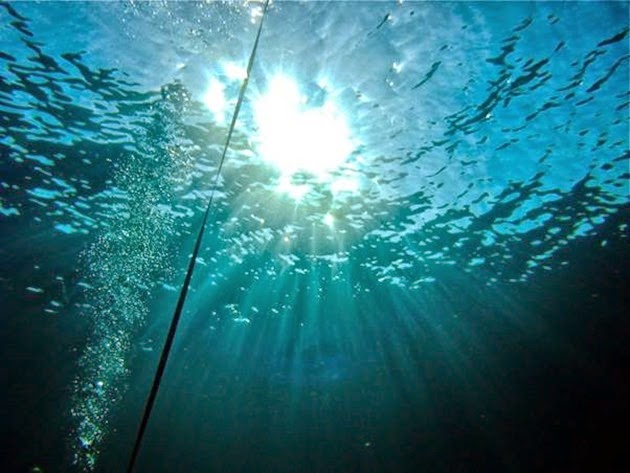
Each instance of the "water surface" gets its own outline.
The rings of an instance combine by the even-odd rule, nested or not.
[[[138,471],[310,472],[383,471],[575,471],[599,457],[616,462],[617,443],[592,437],[614,420],[624,390],[617,364],[622,357],[624,288],[628,227],[628,2],[287,2],[277,1],[269,8],[245,98],[220,178],[182,323],[141,455]],[[3,354],[7,363],[8,444],[15,454],[5,460],[6,471],[119,471],[123,470],[203,211],[211,194],[229,124],[262,11],[261,3],[179,2],[44,2],[2,4],[0,99],[0,215]],[[570,453],[592,444],[591,453]]]

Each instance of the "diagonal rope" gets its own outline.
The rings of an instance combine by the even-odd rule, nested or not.
[[[269,0],[266,0],[255,40],[249,60],[245,77],[241,86],[239,94],[218,168],[214,181],[211,193],[188,265],[184,281],[181,287],[177,303],[161,354],[152,385],[145,404],[143,413],[127,468],[127,473],[132,473],[138,456],[144,435],[156,398],[169,356],[187,295],[190,283],[212,205],[219,178],[230,142],[241,107],[253,65],[262,29],[264,19],[268,9]]]

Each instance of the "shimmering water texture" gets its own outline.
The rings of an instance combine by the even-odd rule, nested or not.
[[[369,306],[403,314],[409,328],[418,323],[408,305],[438,290],[444,268],[456,268],[484,284],[525,284],[534,274],[568,264],[555,255],[573,240],[592,234],[628,200],[628,3],[273,2],[268,11],[253,72],[214,199],[212,216],[193,280],[176,353],[195,352],[179,371],[204,384],[204,396],[219,398],[237,378],[266,386],[289,404],[307,393],[322,395],[369,377],[373,371],[394,364],[410,386],[420,382],[404,369],[409,352],[385,351],[379,339],[390,330],[369,317]],[[82,472],[97,469],[102,446],[132,384],[144,395],[179,288],[200,217],[207,202],[261,13],[261,4],[253,2],[28,3],[1,4],[0,101],[0,221],[4,243],[17,234],[30,236],[32,244],[51,240],[66,268],[53,274],[39,274],[36,259],[19,289],[41,304],[42,317],[78,317],[89,326],[89,338],[79,344],[80,355],[67,406],[71,460]],[[200,340],[213,350],[205,360]],[[8,242],[2,257],[10,262]],[[408,299],[386,296],[392,290]]]

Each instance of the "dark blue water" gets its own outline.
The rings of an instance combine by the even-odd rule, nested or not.
[[[629,56],[627,2],[276,2],[269,8],[244,101],[214,195],[212,211],[173,350],[139,458],[137,472],[526,472],[627,471],[621,436],[628,390],[628,158]],[[0,5],[0,294],[3,371],[3,472],[123,472],[201,218],[212,191],[226,136],[262,12],[261,3],[181,3],[19,2]]]

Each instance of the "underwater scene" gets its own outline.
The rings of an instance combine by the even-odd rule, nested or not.
[[[0,2],[0,350],[2,354],[2,472],[14,473],[211,473],[630,472],[626,447],[630,391],[629,188],[629,2],[569,1],[156,1]]]

